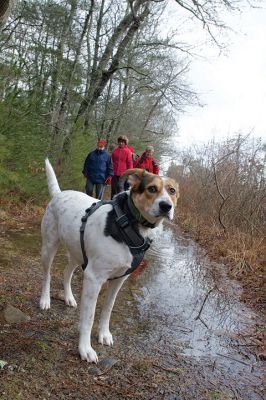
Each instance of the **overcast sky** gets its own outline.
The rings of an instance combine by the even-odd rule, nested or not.
[[[192,108],[179,119],[179,138],[176,139],[178,144],[188,145],[197,141],[207,141],[214,137],[219,138],[231,136],[239,132],[246,134],[251,131],[254,136],[261,137],[266,141],[266,1],[262,9],[252,9],[246,8],[241,14],[227,15],[225,21],[236,31],[227,33],[228,46],[226,50],[226,54],[218,55],[218,50],[213,46],[207,45],[201,46],[201,54],[205,56],[205,60],[196,59],[192,63],[190,72],[188,77],[194,89],[201,93],[200,98],[205,107],[199,108]],[[202,29],[199,25],[193,32],[184,33],[184,38],[199,40],[203,37]],[[170,15],[173,19],[172,9]]]

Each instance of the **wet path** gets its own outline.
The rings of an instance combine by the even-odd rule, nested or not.
[[[260,395],[252,391],[252,387],[257,388],[259,393],[263,388],[263,365],[255,355],[247,352],[246,342],[241,342],[241,336],[255,325],[258,320],[256,314],[239,301],[241,290],[240,286],[226,277],[223,267],[209,262],[199,247],[190,240],[183,237],[176,227],[165,227],[155,238],[148,256],[149,266],[138,281],[140,286],[134,292],[134,298],[137,303],[142,328],[146,331],[150,341],[155,342],[165,341],[169,346],[177,344],[177,353],[184,356],[210,366],[219,373],[221,367],[225,379],[236,379],[236,387],[241,388],[249,387],[247,398],[264,398]]]
[[[152,246],[147,254],[148,266],[136,279],[130,277],[121,290],[116,301],[111,320],[111,328],[115,342],[113,347],[100,346],[95,337],[99,314],[105,291],[100,294],[93,334],[93,345],[102,362],[114,361],[114,365],[107,374],[101,371],[99,379],[95,377],[91,365],[80,361],[77,350],[79,310],[65,306],[58,295],[62,288],[62,273],[66,260],[63,248],[59,252],[53,269],[52,292],[52,306],[50,312],[41,312],[38,307],[42,274],[40,264],[40,227],[24,230],[11,230],[2,238],[0,269],[3,284],[1,298],[27,312],[31,318],[30,322],[21,326],[6,326],[0,333],[4,346],[3,356],[12,370],[3,369],[6,374],[5,399],[15,398],[16,389],[24,385],[26,371],[33,376],[33,381],[43,382],[28,398],[44,399],[42,392],[46,391],[52,399],[65,399],[64,394],[58,398],[58,387],[63,380],[68,397],[77,400],[87,398],[117,399],[210,400],[260,400],[265,398],[265,366],[253,350],[255,345],[247,334],[259,322],[258,316],[238,300],[241,293],[239,285],[227,278],[224,267],[211,263],[196,244],[182,235],[176,226],[166,224],[162,231],[157,231]],[[73,291],[80,305],[82,270],[77,270],[73,278]],[[93,387],[95,391],[95,397],[86,397]],[[18,365],[23,368],[14,375],[13,371]],[[27,346],[22,345],[26,340]]]

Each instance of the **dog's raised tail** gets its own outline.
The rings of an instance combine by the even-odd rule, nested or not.
[[[60,193],[61,192],[56,176],[53,168],[48,159],[47,157],[45,160],[46,173],[48,185],[48,189],[51,197],[52,197],[58,193]]]

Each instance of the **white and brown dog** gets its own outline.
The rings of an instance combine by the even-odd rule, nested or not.
[[[88,258],[88,262],[84,272],[83,288],[81,302],[79,350],[81,358],[90,362],[98,362],[97,354],[91,346],[91,331],[93,323],[97,299],[102,285],[110,279],[100,319],[98,331],[98,340],[100,344],[113,345],[113,339],[109,329],[110,315],[118,292],[127,277],[124,273],[131,268],[133,257],[132,252],[123,237],[119,236],[115,220],[113,217],[114,209],[111,203],[101,205],[96,211],[89,216],[84,231],[84,249]],[[42,252],[41,256],[44,272],[40,308],[46,310],[50,308],[50,271],[53,260],[60,242],[64,243],[68,252],[69,262],[64,272],[64,296],[66,304],[73,307],[77,305],[71,289],[71,279],[74,271],[84,260],[81,247],[80,236],[81,219],[88,208],[97,200],[83,193],[71,190],[61,191],[58,184],[56,176],[50,162],[46,158],[46,170],[49,192],[52,198],[42,219]],[[126,172],[131,189],[116,196],[116,200],[121,208],[127,215],[129,222],[140,237],[146,237],[151,229],[146,225],[157,226],[165,218],[172,220],[179,193],[177,183],[172,179],[155,175],[140,169],[133,169]]]

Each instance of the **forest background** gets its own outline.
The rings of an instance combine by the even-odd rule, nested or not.
[[[179,20],[174,28],[166,33],[165,8],[170,1],[134,0],[123,1],[115,0],[69,0],[1,1],[0,11],[7,18],[1,17],[0,58],[0,180],[2,212],[1,219],[8,219],[10,210],[25,209],[43,205],[48,199],[43,163],[46,156],[50,158],[59,177],[61,187],[84,190],[84,182],[81,172],[85,155],[95,147],[96,138],[100,136],[107,139],[109,151],[113,149],[118,134],[126,134],[138,154],[149,144],[154,144],[158,160],[171,150],[168,139],[177,131],[177,116],[189,106],[200,106],[200,99],[187,80],[187,73],[196,51],[190,43],[178,42],[178,32],[182,25]],[[207,248],[210,255],[228,263],[234,276],[245,280],[246,287],[257,293],[256,300],[260,305],[264,302],[266,230],[265,144],[259,140],[239,134],[221,143],[215,143],[180,151],[172,161],[168,173],[180,182],[181,195],[176,221]],[[186,1],[172,0],[172,4],[184,12],[207,31],[210,39],[222,50],[222,45],[218,38],[226,27],[221,18],[224,12],[241,11],[241,1]]]

